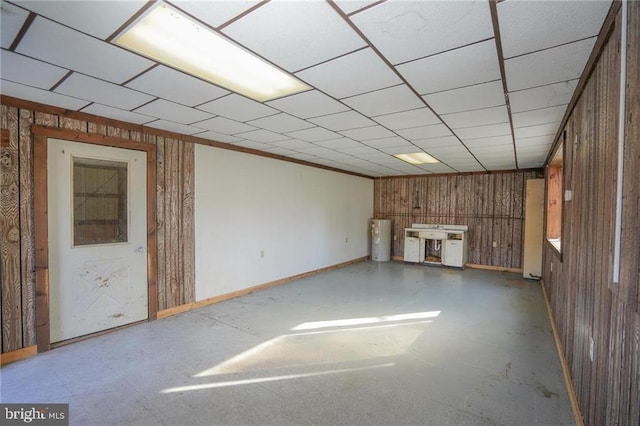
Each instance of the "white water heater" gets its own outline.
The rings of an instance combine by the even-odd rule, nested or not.
[[[391,257],[391,220],[383,219],[373,219],[371,222],[371,237],[372,241],[371,258],[374,261],[381,261],[379,262],[389,261]]]

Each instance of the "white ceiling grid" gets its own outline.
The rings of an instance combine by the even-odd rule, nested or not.
[[[167,1],[207,26],[310,85],[309,91],[262,103],[254,101],[118,47],[109,40],[147,4],[145,0],[113,1],[45,1],[1,0],[1,94],[252,149],[371,176],[444,173],[541,167],[546,157],[611,4],[610,0],[582,1],[500,1],[495,6],[496,14],[492,16],[489,0],[431,1],[410,0],[208,1]],[[411,165],[394,158],[394,154],[424,151],[442,161],[437,164]],[[498,54],[493,20],[497,22],[503,57]],[[507,80],[502,82],[501,59]]]

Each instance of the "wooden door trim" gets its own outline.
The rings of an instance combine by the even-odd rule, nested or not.
[[[156,145],[94,134],[34,125],[32,131],[34,138],[34,205],[36,310],[36,335],[38,352],[46,351],[51,348],[50,335],[49,304],[48,221],[47,160],[47,147],[49,138],[141,151],[147,152],[147,261],[148,293],[148,320],[155,320],[157,316],[157,252],[156,229]]]

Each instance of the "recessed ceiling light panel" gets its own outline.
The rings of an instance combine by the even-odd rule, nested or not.
[[[418,164],[423,164],[430,163],[430,164],[437,163],[440,161],[429,155],[423,152],[417,152],[419,153],[403,154],[398,154],[393,156],[408,163],[417,165]]]
[[[266,101],[307,90],[309,86],[292,76],[268,63],[230,41],[216,32],[200,24],[168,4],[160,2],[153,6],[117,36],[114,40],[115,44],[152,59],[258,101]]]

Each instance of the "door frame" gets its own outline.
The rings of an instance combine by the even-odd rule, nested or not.
[[[147,277],[148,303],[148,320],[155,320],[157,316],[157,252],[156,229],[156,145],[95,134],[33,125],[31,129],[34,137],[34,224],[35,246],[36,328],[36,337],[38,352],[48,351],[51,347],[50,336],[49,282],[48,227],[47,152],[48,139],[59,139],[74,142],[78,142],[146,152],[147,156],[147,183],[146,187],[147,209]]]

